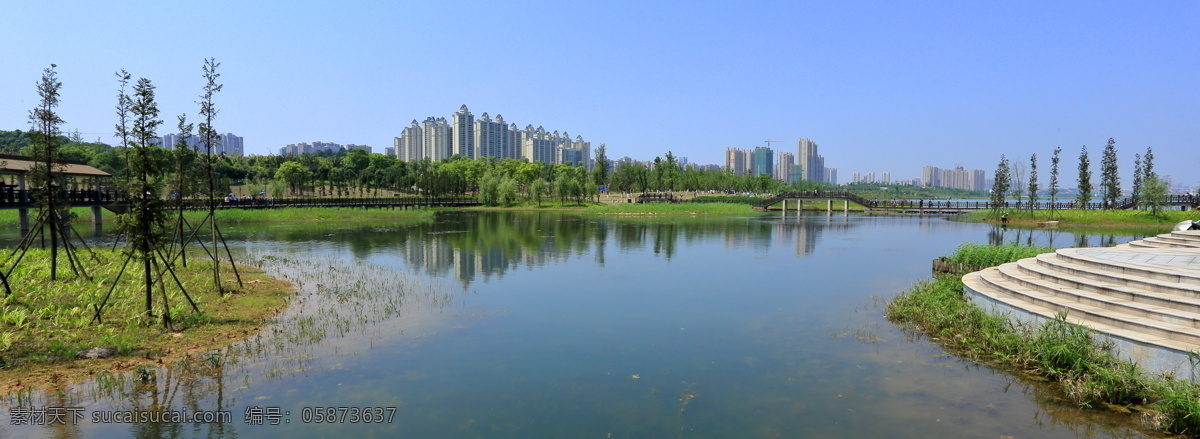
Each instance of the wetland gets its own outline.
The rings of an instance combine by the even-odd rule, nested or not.
[[[1137,416],[1075,408],[1051,384],[959,358],[923,336],[902,330],[883,317],[885,301],[930,275],[931,261],[964,243],[1028,243],[1055,247],[1112,245],[1148,235],[1121,231],[1102,234],[1013,229],[927,217],[826,216],[616,217],[557,212],[449,211],[419,219],[231,225],[225,234],[239,261],[291,282],[298,291],[288,307],[255,335],[228,348],[196,354],[177,364],[142,364],[129,373],[105,374],[51,391],[9,392],[4,399],[0,437],[324,437],[338,435],[425,437],[1003,437],[1141,437]],[[232,422],[91,423],[95,414],[114,412],[157,413],[171,411],[231,413]],[[67,407],[80,409],[85,421],[53,425],[13,425],[14,407]],[[328,408],[389,409],[385,422],[324,422],[318,415]]]

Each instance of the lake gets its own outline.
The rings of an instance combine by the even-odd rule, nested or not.
[[[1019,230],[927,217],[813,215],[728,218],[676,218],[584,217],[565,213],[446,212],[431,220],[386,222],[222,227],[238,259],[294,281],[300,291],[287,311],[259,335],[224,352],[214,352],[173,367],[149,367],[139,373],[100,378],[59,392],[8,397],[0,437],[291,437],[532,438],[1019,437],[1138,437],[1130,418],[1074,408],[1062,402],[1047,385],[955,357],[918,334],[904,333],[882,316],[885,301],[930,274],[931,260],[966,242],[1014,242],[1068,246],[1109,245],[1137,239],[1144,235],[1081,235],[1049,230]],[[83,420],[50,426],[11,425],[13,405],[69,408]],[[115,422],[112,414],[161,417],[163,410],[229,417],[223,422]]]

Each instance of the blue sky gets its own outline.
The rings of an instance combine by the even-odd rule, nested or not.
[[[731,2],[246,2],[8,1],[0,9],[0,129],[28,129],[27,113],[37,102],[35,85],[43,68],[55,62],[63,85],[60,113],[69,129],[109,141],[115,122],[116,69],[153,80],[168,132],[181,112],[195,119],[204,57],[222,62],[216,129],[244,136],[247,154],[265,154],[289,143],[319,141],[366,144],[381,152],[410,120],[449,115],[464,103],[476,114],[500,115],[522,127],[531,123],[608,145],[610,157],[650,159],[669,150],[699,163],[720,163],[726,147],[752,148],[776,139],[775,150],[795,152],[797,137],[812,138],[843,182],[854,172],[890,172],[894,178],[916,178],[924,165],[994,170],[1001,153],[1026,163],[1037,152],[1043,185],[1054,146],[1065,149],[1061,180],[1073,187],[1078,149],[1087,144],[1095,168],[1107,138],[1116,138],[1124,185],[1130,182],[1133,154],[1154,146],[1157,171],[1192,189],[1200,183],[1200,3],[1194,2]]]

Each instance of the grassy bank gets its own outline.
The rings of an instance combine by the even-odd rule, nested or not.
[[[1059,227],[1147,227],[1161,226],[1165,228],[1186,220],[1200,220],[1200,212],[1192,211],[1160,211],[1157,216],[1148,211],[1126,210],[1054,210],[1053,220],[1059,221]],[[1051,220],[1050,210],[1026,211],[1013,211],[1009,210],[1008,220],[1010,225],[1027,226],[1037,226],[1038,223]],[[994,216],[991,211],[974,211],[962,219],[962,221],[1000,223],[1000,219]]]
[[[961,276],[942,275],[917,284],[888,303],[886,316],[906,329],[924,333],[948,350],[969,359],[1022,371],[1028,375],[1058,382],[1066,399],[1082,407],[1105,408],[1126,412],[1138,409],[1158,428],[1177,433],[1200,435],[1200,386],[1168,377],[1150,377],[1136,364],[1121,360],[1113,354],[1111,344],[1100,341],[1092,330],[1066,322],[1062,317],[1037,326],[1018,325],[1004,317],[989,314],[966,299]],[[976,246],[965,250],[973,256],[953,255],[949,259],[985,261],[992,265],[1022,258],[1024,253],[1005,247]]]
[[[751,205],[736,203],[647,203],[645,204],[624,204],[594,205],[583,208],[579,212],[590,214],[620,215],[753,215],[758,213]]]
[[[222,277],[230,294],[221,297],[212,280],[211,262],[191,259],[186,268],[177,266],[177,274],[202,313],[196,314],[171,280],[167,290],[174,327],[165,329],[160,320],[145,316],[145,298],[141,270],[135,263],[130,265],[104,309],[102,323],[93,323],[94,307],[110,289],[125,258],[119,251],[96,249],[98,263],[85,251],[79,252],[84,265],[95,281],[89,282],[75,275],[60,257],[59,281],[49,281],[49,250],[31,249],[9,279],[14,289],[12,296],[0,297],[0,387],[12,392],[84,378],[104,371],[129,369],[144,363],[172,361],[185,355],[204,352],[230,344],[256,332],[285,305],[293,290],[290,285],[250,267],[239,267],[245,287],[239,289],[227,264]],[[84,353],[94,348],[107,350],[111,357],[100,359],[83,359]],[[154,299],[156,315],[163,315],[162,292],[156,287]]]
[[[278,222],[295,223],[329,221],[387,220],[402,219],[432,218],[438,209],[421,208],[413,209],[356,208],[352,207],[290,207],[274,209],[220,209],[216,211],[216,217],[219,223],[228,223],[232,224]],[[191,221],[198,221],[207,215],[207,211],[187,211],[184,216]]]
[[[643,204],[633,203],[594,203],[590,202],[561,204],[556,202],[544,202],[540,205],[528,202],[515,203],[505,206],[483,206],[462,208],[471,211],[563,211],[590,214],[613,215],[656,215],[679,216],[710,215],[752,215],[758,213],[751,205],[736,203],[650,203]]]

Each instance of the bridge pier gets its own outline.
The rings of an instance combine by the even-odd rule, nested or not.
[[[93,224],[100,224],[102,220],[101,212],[102,208],[99,206],[91,206],[92,220]]]
[[[18,209],[19,223],[19,227],[22,234],[26,232],[30,229],[29,218],[29,209],[23,208]]]
[[[787,207],[787,200],[785,199],[783,200],[782,201],[782,216],[785,217],[786,217]]]
[[[832,204],[833,200],[832,199],[828,199],[827,202],[827,215],[833,214],[832,213]]]

